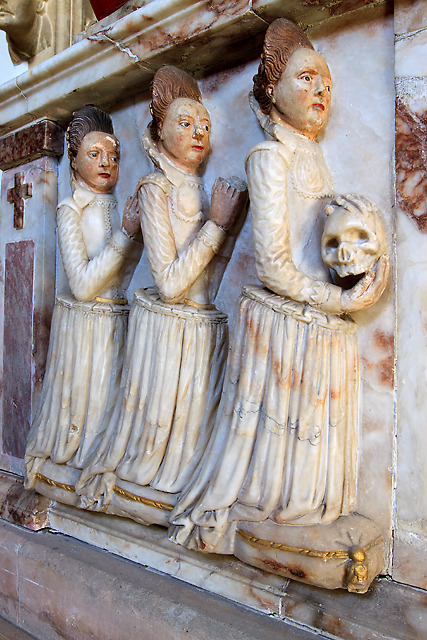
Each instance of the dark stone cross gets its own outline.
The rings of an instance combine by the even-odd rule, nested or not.
[[[24,200],[32,197],[32,183],[23,184],[24,176],[24,172],[17,172],[14,176],[14,187],[7,190],[7,198],[8,202],[14,205],[14,219],[13,224],[15,229],[23,229],[24,223]]]

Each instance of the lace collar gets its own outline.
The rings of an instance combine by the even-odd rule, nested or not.
[[[72,175],[71,186],[73,195],[72,196],[78,207],[82,210],[97,200],[98,203],[109,203],[114,204],[117,202],[114,194],[110,193],[102,194],[94,192],[81,184]]]

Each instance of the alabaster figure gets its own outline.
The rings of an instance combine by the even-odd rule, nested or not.
[[[60,472],[64,466],[82,470],[101,434],[102,419],[117,403],[129,309],[125,292],[142,251],[138,215],[129,206],[120,222],[114,191],[118,177],[120,152],[119,143],[114,134],[111,119],[107,114],[93,106],[86,106],[75,113],[67,132],[68,147],[72,177],[72,195],[61,202],[57,209],[57,228],[59,248],[71,295],[58,295],[54,308],[47,365],[40,406],[29,435],[25,458],[27,475],[26,486],[43,492],[48,486],[55,486],[51,472]]]
[[[140,522],[165,524],[178,493],[185,488],[204,451],[211,432],[221,392],[228,347],[227,317],[213,303],[246,211],[247,191],[244,182],[235,186],[219,178],[214,184],[210,206],[201,179],[197,174],[210,149],[210,120],[195,79],[175,67],[162,67],[153,79],[151,111],[153,118],[143,137],[143,144],[155,167],[155,172],[140,179],[137,189],[141,225],[146,253],[156,288],[137,290],[132,304],[126,354],[121,385],[121,399],[112,415],[108,431],[91,464],[83,471],[77,487],[81,497],[79,506],[130,517]]]
[[[29,60],[52,44],[52,29],[49,18],[46,14],[46,7],[48,0],[0,0],[0,29],[6,32],[10,55],[14,64]]]
[[[358,434],[358,355],[354,321],[344,314],[372,305],[384,291],[389,261],[383,255],[352,288],[346,290],[332,283],[321,253],[325,200],[333,195],[333,180],[316,138],[326,119],[331,99],[332,78],[326,62],[296,25],[279,18],[267,30],[261,62],[250,98],[252,108],[269,139],[255,146],[248,154],[246,160],[257,274],[262,285],[245,286],[236,310],[223,393],[211,442],[189,486],[182,494],[170,517],[170,539],[193,549],[219,553],[235,553],[239,558],[268,570],[280,571],[274,547],[264,564],[237,548],[245,534],[247,546],[257,540],[269,550],[290,524],[305,532],[318,525],[325,526],[353,510],[356,494],[356,465]],[[246,522],[256,527],[242,533]]]

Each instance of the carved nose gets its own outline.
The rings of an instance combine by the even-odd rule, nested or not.
[[[196,122],[194,128],[193,133],[193,137],[200,138],[198,137],[203,137],[203,130],[202,126],[200,122]]]
[[[109,162],[108,154],[104,153],[102,153],[100,157],[100,166],[104,166],[102,167],[108,166]]]
[[[320,94],[320,95],[324,93],[326,88],[325,84],[321,76],[318,76],[316,79],[315,92],[316,94]]]
[[[352,258],[352,252],[348,245],[345,243],[341,243],[338,250],[338,258],[340,262],[344,263],[348,263]]]

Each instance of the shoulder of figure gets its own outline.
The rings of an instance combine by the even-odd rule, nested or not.
[[[63,200],[57,205],[57,215],[61,215],[59,214],[64,213],[66,208],[70,209],[76,213],[80,215],[81,211],[73,197],[68,197]]]
[[[273,163],[281,159],[287,164],[289,164],[291,159],[292,151],[286,147],[281,142],[273,140],[274,141],[265,141],[257,144],[247,154],[245,162],[245,166],[247,167],[249,159],[256,156],[260,157],[262,156],[265,161]]]
[[[153,185],[159,188],[168,196],[171,188],[171,184],[167,178],[165,177],[163,173],[156,172],[143,177],[139,180],[136,189],[136,194],[142,186],[147,185]]]

